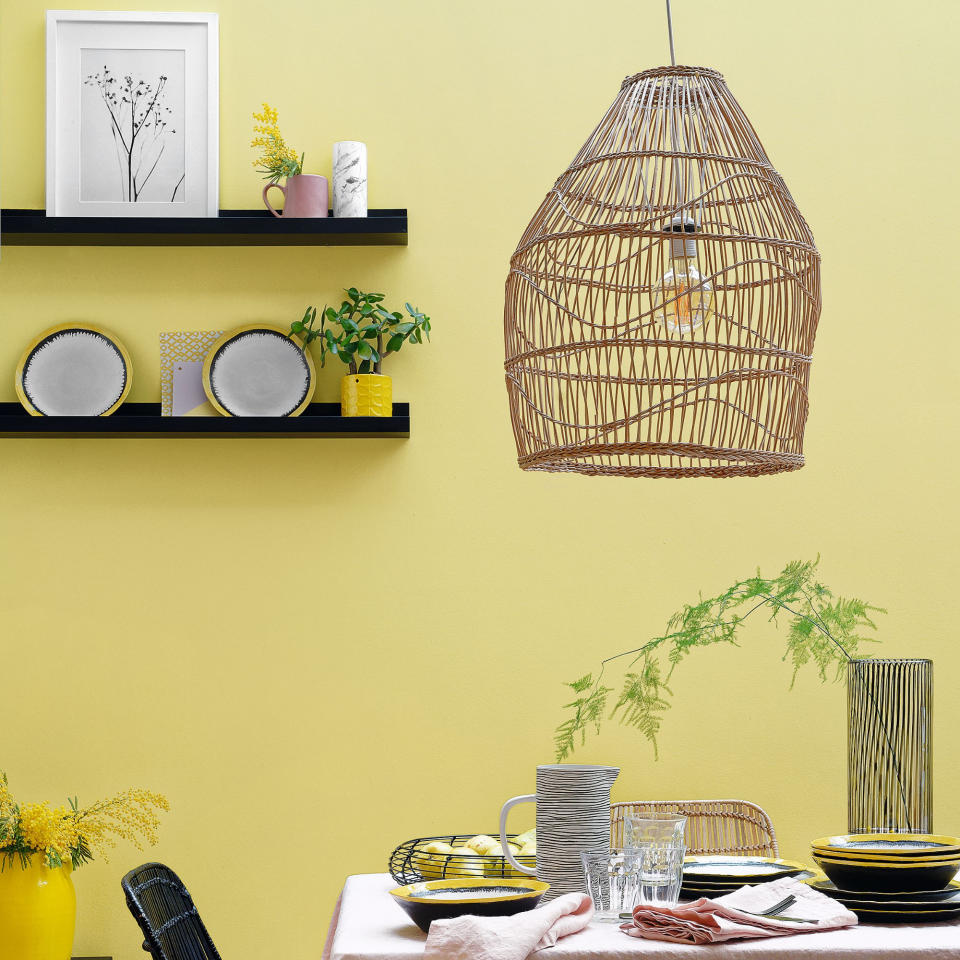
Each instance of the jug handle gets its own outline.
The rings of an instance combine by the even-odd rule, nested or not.
[[[276,188],[282,192],[286,201],[286,188],[275,182],[270,182],[263,188],[262,195],[263,202],[267,208],[273,215],[275,217],[281,218],[282,214],[275,209],[271,204],[267,196],[268,192],[271,188]]]
[[[517,861],[509,849],[506,831],[507,818],[510,810],[517,804],[536,801],[536,795],[522,795],[510,799],[503,805],[500,816],[500,838],[504,857],[514,868],[523,873],[532,876],[536,876],[536,870],[532,870]]]

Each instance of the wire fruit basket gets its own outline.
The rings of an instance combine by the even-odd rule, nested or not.
[[[527,876],[514,868],[502,855],[478,854],[466,848],[466,844],[476,839],[478,835],[442,835],[414,839],[401,844],[391,853],[388,865],[389,872],[395,881],[401,885],[425,881],[451,878],[486,879],[523,878]],[[514,854],[518,862],[532,870],[536,868],[536,857]],[[429,848],[440,844],[448,845],[456,851],[452,853],[438,852]],[[508,835],[508,841],[514,841],[518,835]]]

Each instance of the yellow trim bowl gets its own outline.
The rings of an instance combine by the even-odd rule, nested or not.
[[[425,934],[434,920],[452,918],[464,915],[487,916],[508,916],[534,909],[549,888],[549,884],[535,879],[496,879],[474,880],[454,878],[409,884],[389,891],[396,902]]]
[[[893,854],[882,854],[874,852],[866,853],[854,850],[846,851],[818,846],[813,846],[812,855],[820,857],[853,863],[906,866],[955,861],[960,865],[960,853],[951,852],[917,856],[908,856]]]
[[[954,878],[960,865],[956,860],[917,864],[893,864],[870,862],[855,862],[814,856],[815,862],[838,888],[849,891],[895,891],[910,892],[916,890],[933,890],[946,888]]]
[[[811,845],[817,854],[829,857],[860,860],[875,859],[891,862],[917,859],[934,860],[944,860],[960,855],[960,838],[946,835],[909,834],[897,833],[867,833],[840,835],[815,839]]]

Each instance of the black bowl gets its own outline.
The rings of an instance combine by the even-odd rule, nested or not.
[[[427,932],[432,922],[439,919],[448,919],[469,914],[477,916],[507,916],[534,909],[550,885],[534,879],[506,879],[472,880],[460,878],[412,883],[390,891],[390,895],[423,932]]]
[[[815,857],[814,860],[832,882],[839,888],[849,891],[926,891],[946,888],[957,873],[960,862],[951,861],[932,864],[903,866],[884,864],[873,864]]]

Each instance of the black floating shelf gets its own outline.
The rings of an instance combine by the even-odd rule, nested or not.
[[[113,415],[105,417],[66,416],[52,417],[32,417],[18,402],[2,402],[0,406],[0,438],[177,438],[200,437],[226,438],[230,437],[347,438],[408,438],[410,431],[409,403],[394,403],[392,417],[342,417],[339,403],[312,403],[300,417],[161,417],[158,403],[124,403]]]
[[[372,209],[366,218],[277,218],[265,210],[221,210],[218,217],[201,218],[128,217],[106,218],[74,217],[47,217],[45,210],[5,209],[0,212],[0,241],[3,245],[186,246],[361,245],[408,245],[407,211],[403,209]]]

